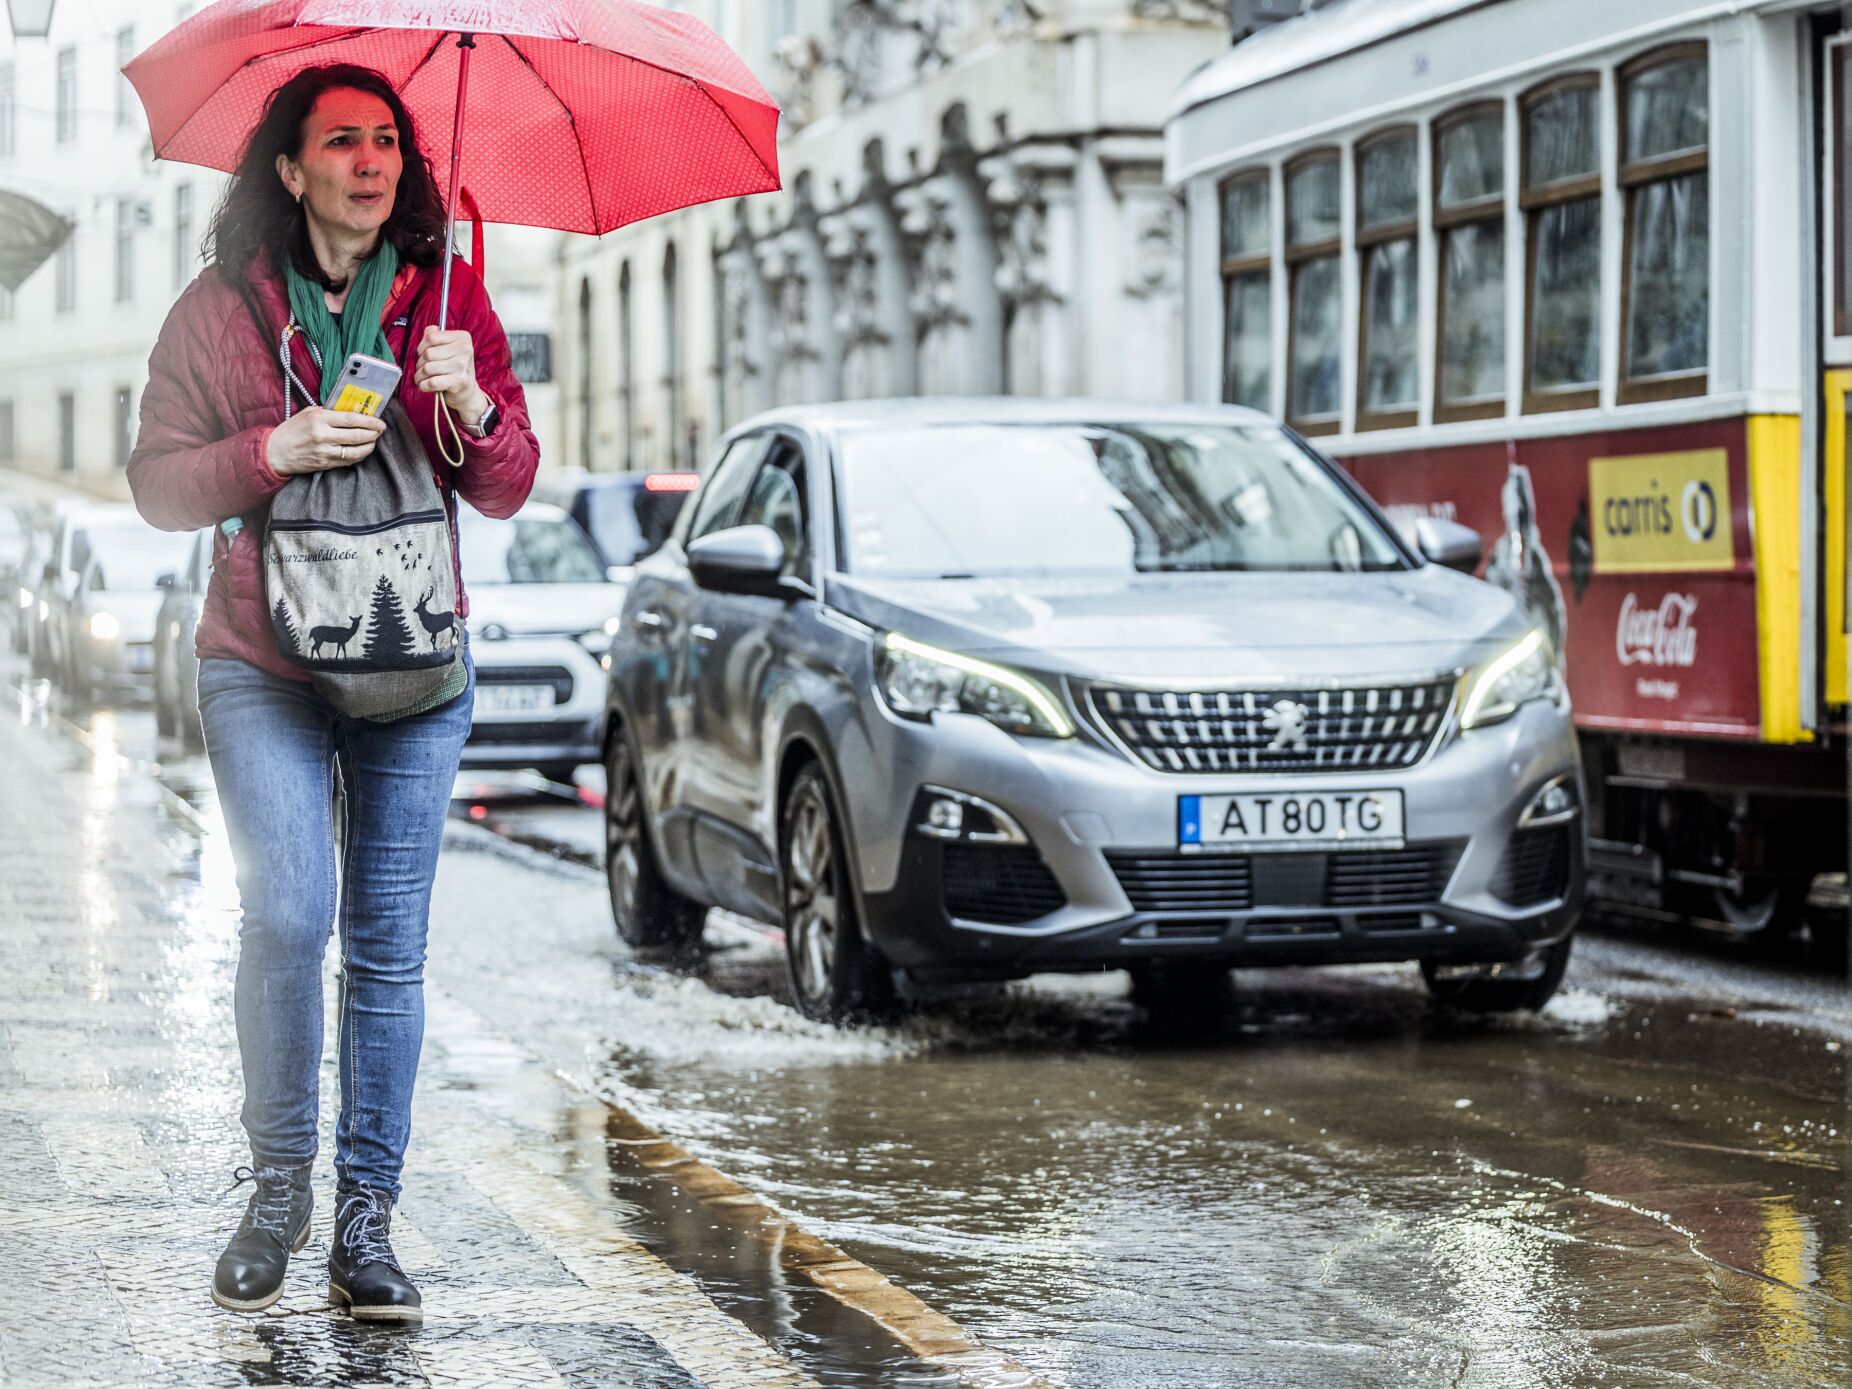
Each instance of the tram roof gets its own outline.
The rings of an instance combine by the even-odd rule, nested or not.
[[[1182,85],[1171,112],[1173,117],[1211,101],[1465,11],[1501,2],[1497,0],[1335,0],[1258,32],[1194,72]]]

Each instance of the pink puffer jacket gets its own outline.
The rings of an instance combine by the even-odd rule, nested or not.
[[[245,523],[232,539],[216,534],[212,577],[194,645],[198,656],[241,659],[285,678],[307,679],[277,651],[265,595],[261,542],[269,498],[286,483],[264,460],[269,432],[284,420],[279,338],[288,314],[284,282],[265,261],[253,268],[244,292],[211,267],[190,283],[170,312],[151,357],[149,381],[141,402],[139,434],[126,474],[137,506],[149,523],[167,530],[198,529],[238,516]],[[487,516],[507,517],[526,501],[538,463],[538,450],[503,330],[475,271],[459,257],[452,267],[449,326],[472,334],[479,385],[499,407],[499,421],[483,441],[463,432],[464,466],[451,471],[436,444],[436,399],[410,383],[417,342],[437,319],[441,268],[403,267],[395,281],[382,317],[396,359],[407,372],[399,394],[442,485],[452,479],[459,494]],[[293,342],[292,364],[308,390],[319,392],[319,374],[301,337]],[[459,572],[458,614],[468,612]],[[265,324],[261,332],[247,305],[247,295]]]

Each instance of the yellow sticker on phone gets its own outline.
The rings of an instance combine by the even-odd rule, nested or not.
[[[352,412],[375,416],[379,414],[384,402],[384,396],[378,392],[369,390],[355,384],[347,383],[341,389],[330,408],[336,411]]]

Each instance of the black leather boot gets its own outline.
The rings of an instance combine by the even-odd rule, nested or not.
[[[256,1183],[237,1231],[217,1262],[212,1292],[214,1302],[233,1311],[254,1312],[270,1306],[280,1297],[290,1254],[300,1250],[308,1239],[313,1202],[310,1178],[312,1163],[294,1167],[236,1168],[234,1188],[248,1181]]]
[[[354,1319],[413,1324],[422,1322],[421,1294],[400,1267],[389,1241],[393,1200],[384,1193],[359,1184],[337,1188],[334,1237],[331,1244],[329,1298],[334,1307],[347,1307]]]

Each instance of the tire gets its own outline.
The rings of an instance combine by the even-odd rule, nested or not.
[[[1725,924],[1733,935],[1787,935],[1798,929],[1803,922],[1811,881],[1761,879],[1747,882],[1742,893],[1723,888],[1710,889],[1710,913]]]
[[[876,946],[863,936],[839,818],[830,788],[814,763],[800,770],[785,798],[780,821],[780,881],[785,910],[786,970],[791,999],[800,1013],[815,1021],[837,1024],[884,1014],[892,1008],[895,992],[892,968]]]
[[[153,707],[157,736],[164,738],[174,738],[178,732],[177,710],[179,701],[177,693],[169,700],[167,663],[157,657],[153,681]]]
[[[1544,948],[1532,973],[1445,974],[1446,965],[1423,960],[1420,967],[1425,983],[1436,1001],[1467,1012],[1494,1013],[1541,1010],[1559,989],[1570,957],[1573,935]],[[1516,966],[1493,966],[1494,971],[1512,970]]]
[[[648,830],[637,764],[626,736],[620,731],[613,734],[606,756],[607,788],[604,816],[606,832],[606,876],[615,927],[620,938],[631,947],[688,950],[699,942],[708,908],[682,895],[661,876]]]

